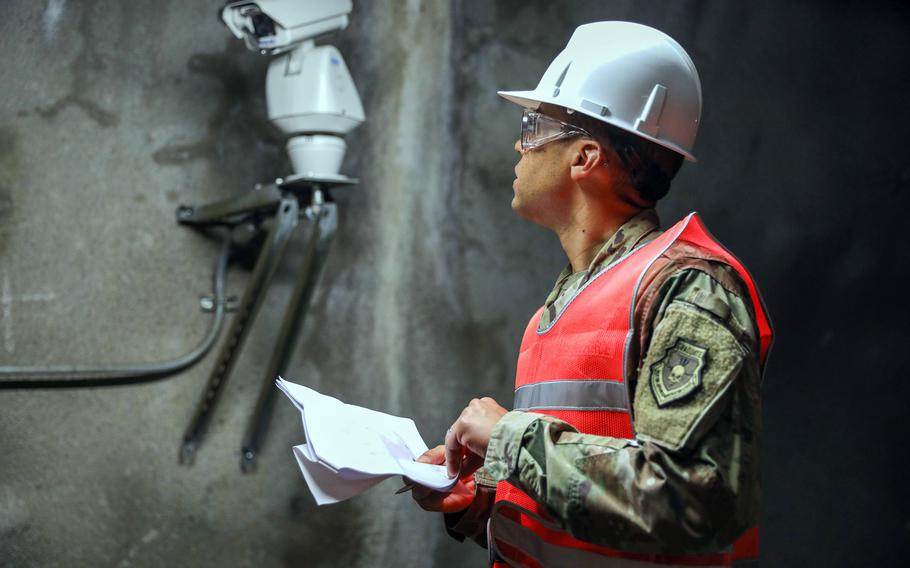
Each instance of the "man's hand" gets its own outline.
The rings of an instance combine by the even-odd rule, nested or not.
[[[491,398],[473,399],[446,434],[445,446],[438,446],[429,450],[417,458],[418,462],[440,465],[446,463],[449,476],[460,475],[460,479],[450,492],[440,492],[418,485],[413,487],[412,496],[421,508],[430,511],[452,513],[464,510],[473,502],[475,491],[474,472],[483,464],[492,431],[496,424],[508,411]]]
[[[489,443],[490,436],[496,424],[508,411],[491,398],[486,397],[479,399],[473,399],[448,431],[445,440],[445,459],[449,476],[452,477],[461,471],[462,475],[476,471],[483,463]]]
[[[459,512],[467,508],[472,502],[474,498],[475,484],[472,473],[463,475],[450,492],[439,492],[416,484],[412,490],[412,496],[421,508],[430,511],[449,513]],[[416,459],[417,462],[441,465],[445,462],[445,446],[441,445],[427,451]]]

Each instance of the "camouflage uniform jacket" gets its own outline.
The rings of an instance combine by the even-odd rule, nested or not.
[[[675,243],[656,261],[642,282],[634,318],[638,371],[628,387],[632,397],[632,415],[637,437],[634,441],[578,433],[571,425],[540,413],[511,411],[501,419],[492,434],[484,466],[475,476],[477,490],[471,506],[461,513],[446,515],[446,530],[459,541],[469,537],[486,547],[485,525],[494,500],[496,481],[508,480],[537,500],[572,536],[602,545],[637,552],[717,552],[757,522],[760,498],[759,473],[760,418],[758,341],[752,305],[739,275],[728,265],[707,259],[702,250],[687,243]],[[599,252],[587,270],[575,273],[567,266],[547,300],[538,328],[544,328],[599,269],[659,235],[657,212],[647,209],[624,224]],[[678,400],[657,402],[651,386],[652,373],[678,339],[694,341],[707,349],[701,388]]]

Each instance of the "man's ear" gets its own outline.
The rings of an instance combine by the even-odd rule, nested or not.
[[[584,139],[580,139],[574,146],[575,152],[571,167],[572,179],[586,177],[595,172],[605,164],[606,160],[606,154],[604,148],[598,143],[592,140]]]

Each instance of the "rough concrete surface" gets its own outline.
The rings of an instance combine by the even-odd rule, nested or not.
[[[870,431],[898,444],[906,381],[892,385],[909,332],[896,320],[869,309],[863,297],[888,295],[885,283],[906,279],[896,234],[906,210],[910,169],[906,140],[894,140],[895,125],[908,123],[901,76],[910,58],[906,10],[876,1],[836,11],[822,2],[582,1],[356,1],[349,29],[328,39],[342,51],[363,98],[368,122],[350,135],[343,171],[363,180],[356,188],[336,191],[341,225],[288,376],[346,401],[414,418],[427,442],[436,442],[470,398],[488,394],[508,405],[520,332],[566,261],[554,236],[511,215],[509,206],[520,111],[497,98],[494,90],[531,87],[579,23],[621,18],[653,25],[675,36],[697,62],[705,93],[705,112],[696,152],[701,162],[685,166],[660,212],[668,224],[693,208],[749,266],[764,290],[780,336],[765,384],[766,432],[763,555],[767,566],[891,565],[908,541],[907,493],[892,453],[866,448]],[[0,30],[0,365],[157,361],[181,354],[199,341],[209,323],[197,299],[207,292],[218,243],[173,221],[176,205],[226,199],[290,171],[282,140],[266,119],[264,88],[267,59],[247,51],[215,17],[221,1],[6,0]],[[177,447],[215,356],[173,378],[140,386],[59,391],[0,390],[0,566],[483,566],[485,550],[447,538],[437,517],[420,510],[390,482],[338,506],[316,508],[289,450],[303,439],[296,411],[280,400],[257,473],[239,472],[239,446],[301,255],[291,254],[255,324],[193,467],[177,465]],[[840,416],[847,401],[870,411],[861,433]],[[241,294],[249,273],[233,269],[228,292]],[[867,382],[858,390],[847,379],[859,376]],[[865,519],[856,531],[850,515]]]

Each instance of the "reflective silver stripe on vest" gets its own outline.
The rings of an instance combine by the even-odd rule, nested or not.
[[[609,380],[558,380],[522,385],[515,390],[514,409],[523,411],[540,409],[563,410],[599,410],[628,411],[630,407],[627,389],[623,383]]]
[[[544,541],[532,530],[498,513],[500,509],[505,507],[516,510],[532,518],[546,527],[556,530],[562,530],[557,526],[523,508],[508,502],[498,502],[493,510],[488,526],[488,545],[498,557],[503,559],[509,566],[522,567],[526,565],[502,553],[498,546],[499,542],[507,544],[521,551],[548,568],[575,568],[582,566],[589,568],[685,568],[681,565],[607,556],[592,551],[571,547],[561,546]],[[699,565],[699,568],[723,568],[716,565]],[[746,566],[738,562],[734,562],[732,566]]]

